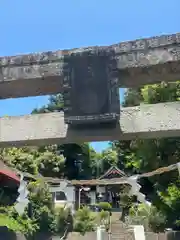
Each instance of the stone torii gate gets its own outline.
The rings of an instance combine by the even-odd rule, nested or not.
[[[125,42],[109,46],[97,47],[91,47],[68,50],[59,50],[55,52],[47,52],[0,58],[0,98],[3,99],[63,93],[65,105],[64,113],[60,112],[43,114],[21,116],[15,117],[4,117],[0,118],[0,147],[4,147],[28,145],[42,145],[60,143],[115,140],[125,140],[137,138],[171,137],[176,136],[180,136],[180,105],[178,102],[170,103],[161,103],[153,105],[143,105],[136,107],[121,108],[119,101],[119,87],[137,87],[141,85],[156,83],[162,81],[175,81],[180,79],[180,33]]]

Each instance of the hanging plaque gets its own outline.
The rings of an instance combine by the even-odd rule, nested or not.
[[[93,49],[96,53],[89,51],[76,53],[66,56],[64,62],[64,103],[65,123],[74,125],[93,124],[98,124],[104,122],[115,122],[119,117],[120,106],[119,101],[119,90],[116,85],[117,79],[116,74],[112,71],[115,65],[113,55],[107,53],[106,51]]]

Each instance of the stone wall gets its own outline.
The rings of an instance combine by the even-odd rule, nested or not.
[[[162,233],[156,234],[158,233],[147,232],[146,235],[146,240],[180,240],[180,232],[174,231],[170,232]]]
[[[146,240],[180,240],[180,232],[171,232],[158,234],[149,232],[147,233],[146,234]],[[14,233],[10,231],[5,227],[0,227],[0,240],[28,240],[22,235],[24,234]],[[74,233],[74,232],[69,234],[67,240],[96,240],[96,233],[94,232],[90,232],[83,236],[78,233]],[[37,236],[32,239],[33,240],[58,240],[61,238],[57,237],[51,237],[50,235],[44,234],[38,234]],[[108,234],[106,233],[104,233],[103,240],[108,240]],[[130,239],[125,239],[128,240]]]
[[[159,234],[151,232],[147,232],[146,235],[146,240],[168,240],[165,233],[161,233]]]
[[[146,235],[146,240],[180,240],[180,232],[176,232],[160,233],[158,234],[150,232],[147,232]],[[86,236],[81,236],[80,234],[76,233],[72,233],[68,235],[68,240],[96,240],[96,233],[94,232],[90,232],[85,235]],[[104,233],[103,240],[108,240],[108,234],[106,233]],[[128,240],[130,239],[125,239]],[[54,240],[56,240],[55,238]]]
[[[180,240],[180,232],[176,232],[160,233],[158,234],[150,232],[147,232],[146,235],[146,240]],[[83,236],[77,233],[70,233],[67,240],[96,240],[96,233],[94,232],[90,232]],[[106,233],[104,233],[103,240],[108,240],[108,234]],[[56,238],[55,238],[51,240],[56,240]],[[128,240],[130,239],[125,239]]]
[[[85,234],[87,235],[83,236],[79,234],[79,233],[73,232],[69,234],[67,240],[96,240],[96,232],[89,232]],[[101,239],[105,240],[108,240],[108,236],[107,232],[105,232],[103,234],[103,238]]]

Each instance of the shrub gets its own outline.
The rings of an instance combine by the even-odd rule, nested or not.
[[[105,226],[107,231],[109,229],[110,217],[110,213],[107,211],[102,210],[102,211],[98,213],[98,216],[100,224]]]
[[[55,218],[54,213],[46,206],[42,206],[44,207],[40,207],[37,211],[37,208],[36,211],[34,213],[34,219],[37,224],[39,228],[39,231],[42,232],[54,232],[56,228]]]
[[[55,209],[55,219],[56,229],[56,233],[64,234],[66,229],[67,229],[67,232],[71,231],[73,227],[73,218],[71,212],[69,208],[64,208],[60,207]]]
[[[22,225],[18,223],[18,221],[13,218],[10,217],[4,214],[0,214],[0,226],[5,226],[10,230],[14,231],[15,232],[23,232],[24,229]]]
[[[16,232],[20,232],[27,236],[28,237],[33,235],[38,229],[38,227],[36,223],[32,220],[27,217],[26,214],[19,216],[17,212],[13,211],[13,208],[9,209],[8,207],[9,211],[8,213],[1,213],[0,216],[0,226],[5,226],[10,230]]]
[[[159,211],[158,211],[156,207],[151,205],[152,206],[145,204],[138,204],[140,205],[131,207],[130,211],[129,222],[131,224],[142,224],[144,227],[146,231],[160,232],[164,230],[166,223],[166,217]]]
[[[100,202],[98,205],[102,210],[107,211],[111,211],[112,207],[110,203],[106,202]]]
[[[31,206],[32,218],[36,223],[38,226],[40,232],[54,232],[56,228],[54,210],[53,205],[52,196],[47,185],[41,181],[37,181],[29,184],[29,191],[30,189],[29,199],[31,203]]]
[[[17,219],[16,217],[16,220],[18,223],[19,224],[22,226],[22,231],[21,231],[25,236],[29,237],[34,235],[39,229],[39,227],[33,219],[27,218],[29,217],[25,214],[21,216],[18,215]]]
[[[15,227],[14,230],[19,231],[18,230],[28,236],[30,236],[34,234],[38,231],[45,232],[54,232],[56,228],[54,212],[53,213],[53,208],[52,197],[48,189],[48,186],[41,181],[37,182],[34,182],[29,184],[28,186],[30,193],[29,192],[29,197],[31,208],[31,220],[28,216],[28,209],[26,208],[24,213],[21,217],[13,207],[0,207],[0,214],[4,214],[2,215],[7,217],[6,218],[8,222],[8,224],[2,222],[3,226],[7,226],[9,229],[13,230],[11,226],[17,225],[17,230]],[[9,223],[12,223],[9,228]]]
[[[69,227],[73,228],[72,217],[69,209],[58,209],[54,208],[54,206],[51,193],[50,193],[47,185],[41,181],[37,181],[29,184],[28,188],[30,192],[29,197],[30,203],[29,212],[27,208],[22,216],[17,213],[13,207],[0,207],[0,215],[1,217],[0,222],[3,226],[7,226],[11,230],[18,232],[19,231],[28,236],[32,236],[38,232],[59,233],[64,233],[66,226],[70,223]],[[3,217],[5,220],[7,221],[3,221]],[[31,218],[27,216],[31,216]]]
[[[87,207],[83,207],[83,208],[78,210],[75,215],[74,222],[74,231],[78,232],[82,235],[85,235],[85,233],[90,231],[94,231],[95,223],[94,224],[95,218],[94,214],[93,216],[89,208]]]

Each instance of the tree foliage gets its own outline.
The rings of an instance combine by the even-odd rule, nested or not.
[[[89,231],[93,231],[95,226],[94,223],[95,225],[95,217],[89,209],[88,207],[83,207],[83,208],[78,210],[76,213],[74,221],[74,230],[81,233],[81,235],[85,235],[85,233]]]
[[[166,226],[166,217],[154,206],[149,205],[145,204],[138,204],[140,205],[131,207],[130,211],[129,222],[130,224],[137,225],[141,224],[144,226],[145,230],[146,231],[159,232],[163,231]]]
[[[126,173],[131,174],[142,173],[154,170],[160,167],[167,166],[171,164],[179,162],[180,156],[180,138],[155,139],[146,140],[142,139],[138,139],[130,141],[115,141],[111,143],[112,148],[118,153],[119,161],[122,167]],[[142,190],[152,202],[159,210],[159,211],[170,219],[168,227],[175,227],[177,221],[180,217],[179,212],[178,191],[177,184],[178,174],[177,170],[169,173],[167,178],[167,173],[155,176],[148,179],[143,179],[139,182],[142,184]],[[127,89],[123,105],[126,107],[131,106],[136,106],[142,104],[154,104],[162,102],[176,101],[180,101],[180,82],[168,83],[161,82],[160,84],[148,85],[138,89]],[[172,204],[170,208],[167,201],[164,200],[166,195],[166,200],[170,201]],[[173,198],[174,200],[174,206],[173,203]]]
[[[31,205],[31,211],[30,216],[38,226],[38,231],[43,232],[51,232],[55,231],[56,225],[55,227],[54,210],[52,196],[49,191],[48,185],[45,183],[41,181],[36,181],[38,182],[34,182],[30,183],[28,187],[30,192],[29,196],[29,200]]]

